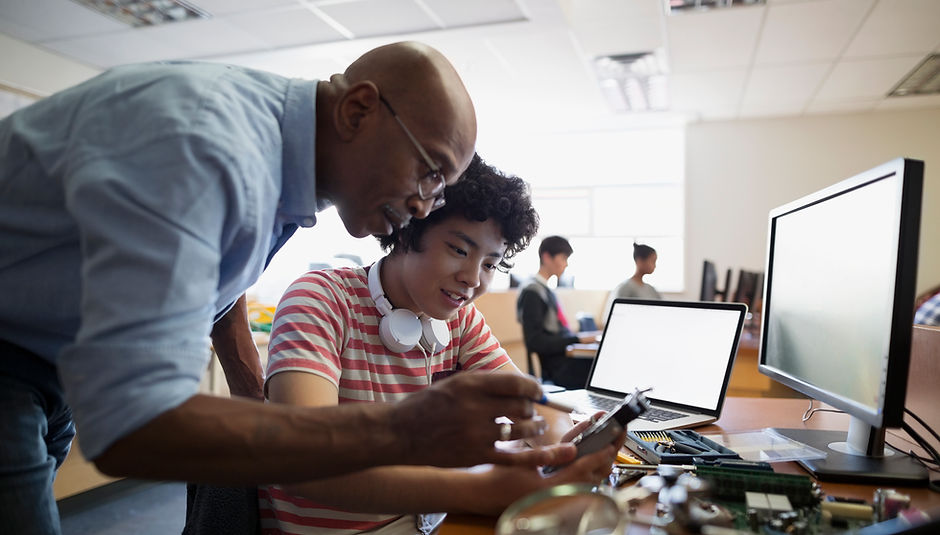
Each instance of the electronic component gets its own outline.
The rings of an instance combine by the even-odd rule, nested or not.
[[[742,503],[746,501],[746,492],[757,492],[769,494],[778,494],[786,496],[792,507],[799,508],[816,505],[819,501],[819,493],[818,488],[808,476],[789,474],[779,474],[758,470],[746,470],[708,466],[696,466],[696,472],[697,476],[708,482],[712,491],[712,497],[721,500],[725,501]]]

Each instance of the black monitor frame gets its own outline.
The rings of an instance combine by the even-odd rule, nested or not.
[[[737,286],[734,295],[733,301],[745,303],[751,309],[756,308],[756,304],[762,294],[762,285],[763,273],[741,269],[739,270]]]
[[[795,390],[843,410],[851,416],[849,432],[824,432],[805,430],[781,430],[782,433],[828,452],[827,459],[820,461],[807,461],[800,463],[819,478],[837,481],[862,481],[876,483],[926,484],[927,473],[921,466],[901,452],[891,452],[884,444],[885,428],[902,426],[910,356],[923,182],[924,162],[899,158],[775,209],[769,215],[767,260],[763,292],[763,321],[761,326],[759,372]],[[767,364],[768,332],[773,317],[774,253],[776,223],[779,218],[895,175],[900,176],[900,206],[897,231],[896,269],[887,356],[884,367],[883,389],[879,405],[874,411],[858,402],[814,385],[807,380]]]
[[[724,285],[723,289],[719,289],[717,285],[717,270],[715,264],[706,258],[703,262],[702,280],[700,290],[699,301],[715,301],[717,297],[721,296],[721,301],[731,301],[728,297],[730,292],[732,271],[730,268],[726,270]]]

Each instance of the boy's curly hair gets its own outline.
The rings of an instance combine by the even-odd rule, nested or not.
[[[508,260],[527,247],[537,231],[539,222],[538,216],[532,205],[527,183],[516,176],[508,175],[485,163],[479,155],[475,154],[469,166],[456,183],[445,188],[445,205],[429,214],[425,219],[412,219],[409,224],[385,236],[379,236],[379,242],[383,249],[392,253],[413,251],[421,251],[420,245],[422,236],[427,229],[452,216],[459,215],[471,221],[485,221],[493,218],[498,224],[503,238],[507,243],[507,248],[499,267],[504,272],[513,266]]]

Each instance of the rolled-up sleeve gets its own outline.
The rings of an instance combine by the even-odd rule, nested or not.
[[[65,347],[58,360],[60,376],[80,434],[83,453],[91,460],[104,452],[113,442],[194,396],[209,359],[209,336],[219,280],[220,238],[227,211],[232,209],[232,188],[225,185],[227,172],[223,163],[206,155],[192,139],[177,136],[157,142],[144,151],[137,148],[74,164],[66,180],[66,205],[78,228],[82,254],[81,324],[74,343]]]

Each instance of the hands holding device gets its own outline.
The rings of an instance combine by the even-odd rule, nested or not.
[[[400,443],[408,448],[400,455],[410,463],[440,466],[470,466],[487,463],[528,466],[532,467],[569,462],[575,458],[575,447],[567,442],[551,446],[515,451],[499,449],[494,445],[495,441],[529,438],[544,433],[545,421],[535,418],[534,401],[542,398],[541,386],[534,380],[518,374],[462,372],[437,383],[392,406],[393,428],[400,439]],[[510,427],[495,423],[495,418],[504,416],[514,421]]]

